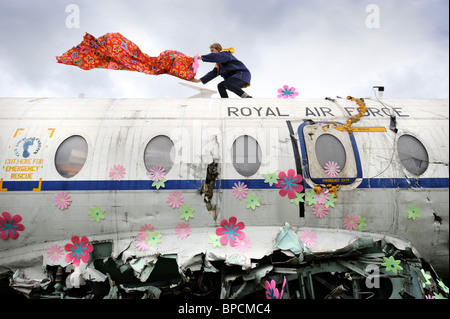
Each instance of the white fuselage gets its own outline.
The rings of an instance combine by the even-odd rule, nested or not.
[[[74,236],[87,236],[91,242],[113,242],[113,255],[136,256],[163,254],[177,254],[181,265],[189,267],[190,257],[204,252],[212,259],[223,253],[228,260],[232,255],[251,267],[250,259],[272,253],[279,229],[287,223],[295,230],[310,229],[316,232],[316,243],[310,251],[334,250],[346,245],[356,238],[366,236],[400,238],[406,245],[410,244],[443,275],[448,277],[449,157],[449,119],[448,100],[384,100],[364,99],[369,111],[357,122],[352,124],[353,132],[336,129],[358,113],[356,103],[345,99],[290,99],[46,99],[0,98],[0,212],[21,216],[25,228],[16,239],[9,238],[0,240],[0,269],[14,269],[37,263],[51,264],[46,252],[52,243],[65,244]],[[285,172],[293,168],[304,180],[304,192],[311,192],[316,185],[326,189],[326,184],[338,184],[336,202],[322,218],[317,217],[306,200],[297,205],[279,194],[279,188],[266,182],[263,174]],[[245,223],[252,247],[240,256],[227,250],[217,252],[208,241],[221,222],[233,216]],[[342,144],[340,161],[346,162],[339,175],[332,177],[323,172],[320,156],[331,157],[339,151],[316,149],[316,144],[322,134]],[[140,228],[149,223],[162,234],[161,242],[148,250],[136,249],[135,242]],[[421,142],[428,157],[411,158],[411,164],[403,153],[399,155],[398,141],[404,134]],[[189,204],[194,216],[187,220],[180,218],[179,210],[169,206],[168,197],[175,191],[183,194],[184,205]],[[252,209],[244,200],[235,197],[231,189],[238,182],[246,183],[249,196],[255,194],[260,204]],[[157,189],[150,178],[149,171],[159,159],[165,159],[159,165],[166,166],[165,183]],[[71,150],[71,154],[58,154],[61,145],[72,136],[80,136],[88,148]],[[208,164],[217,163],[217,175],[213,180],[209,195],[205,187],[199,191],[207,177]],[[352,215],[363,217],[366,225],[359,230],[347,230],[345,220]],[[189,222],[191,229],[190,237],[182,239],[175,234],[175,226],[181,222]],[[55,196],[65,191],[73,200],[65,210],[55,206]],[[115,165],[120,165],[126,170],[120,180],[112,180]],[[91,214],[98,205],[104,217],[97,220]],[[418,207],[421,216],[411,219],[410,207]],[[411,157],[416,153],[414,143],[400,146],[409,150]],[[156,137],[161,137],[151,147],[146,146]]]

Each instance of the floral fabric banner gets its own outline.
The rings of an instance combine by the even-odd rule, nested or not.
[[[69,50],[62,55],[56,57],[58,63],[77,66],[84,70],[90,70],[96,68],[100,68],[116,70],[124,70],[141,72],[152,75],[168,74],[185,80],[190,81],[194,78],[196,73],[193,67],[196,58],[187,56],[179,51],[171,50],[166,50],[160,53],[159,57],[152,57],[142,52],[138,46],[123,36],[119,33],[108,33],[98,38],[86,33],[82,42],[78,45]]]

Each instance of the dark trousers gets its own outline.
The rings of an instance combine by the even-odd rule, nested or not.
[[[235,77],[231,77],[226,80],[219,83],[218,86],[218,90],[221,97],[222,98],[228,98],[228,95],[226,91],[227,89],[232,92],[236,94],[240,97],[245,93],[241,88],[249,84],[242,80]]]

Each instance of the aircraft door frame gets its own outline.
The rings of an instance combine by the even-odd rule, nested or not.
[[[354,135],[344,130],[335,129],[336,124],[341,125],[343,123],[322,121],[320,122],[305,122],[298,126],[298,133],[301,152],[301,159],[304,170],[304,177],[311,179],[311,181],[317,184],[347,185],[353,183],[358,179],[362,179],[362,171],[359,153]],[[328,176],[320,164],[316,152],[316,143],[321,135],[328,134],[336,138],[342,145],[345,152],[345,163],[344,167],[340,167],[341,171],[337,176]]]

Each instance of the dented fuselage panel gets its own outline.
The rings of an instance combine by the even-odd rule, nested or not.
[[[13,288],[29,297],[108,298],[132,297],[161,298],[186,296],[204,298],[266,298],[266,284],[274,280],[279,290],[283,287],[283,298],[424,298],[428,295],[445,297],[444,278],[448,278],[448,100],[389,100],[384,104],[366,99],[367,113],[348,129],[343,128],[348,119],[359,112],[354,102],[311,99],[291,101],[256,99],[251,101],[200,99],[187,100],[0,99],[0,140],[0,206],[4,228],[0,242],[0,271]],[[291,185],[281,192],[275,181]],[[419,154],[409,162],[408,148]]]

